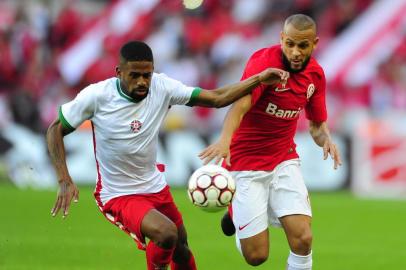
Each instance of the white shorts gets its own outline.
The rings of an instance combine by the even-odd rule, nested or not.
[[[280,227],[279,218],[288,215],[299,214],[312,216],[310,203],[307,189],[304,182],[300,169],[300,161],[297,159],[282,162],[272,171],[235,171],[231,172],[236,182],[236,192],[232,202],[233,217],[233,221],[236,228],[236,237],[240,239],[251,237],[265,230],[271,225]]]

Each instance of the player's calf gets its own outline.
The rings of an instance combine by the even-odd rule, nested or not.
[[[171,266],[171,270],[197,270],[193,254],[192,253],[189,248],[187,240],[187,234],[184,226],[180,225],[178,228],[178,241],[175,248],[170,264]]]
[[[185,249],[181,252],[180,253],[177,247],[172,257],[172,259],[170,263],[171,267],[171,270],[186,270],[184,269],[191,270],[195,270],[197,269],[194,257],[192,253],[188,248],[189,247],[185,246]]]

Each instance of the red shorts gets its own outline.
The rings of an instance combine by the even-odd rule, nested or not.
[[[139,249],[145,250],[146,246],[145,239],[141,232],[141,224],[144,217],[151,209],[156,209],[174,222],[177,227],[183,224],[182,217],[175,204],[171,195],[169,186],[166,186],[164,189],[157,193],[145,194],[139,194],[127,195],[111,199],[103,208],[103,213],[107,219],[125,232],[135,240]]]

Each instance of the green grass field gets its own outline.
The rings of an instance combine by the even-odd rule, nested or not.
[[[0,270],[27,269],[70,269],[145,269],[144,252],[138,250],[133,242],[128,236],[112,225],[100,214],[93,200],[91,188],[81,186],[81,195],[79,203],[72,206],[69,217],[63,221],[61,217],[51,218],[50,212],[56,193],[52,191],[19,190],[7,184],[0,184]],[[313,250],[314,270],[362,270],[367,269],[406,270],[406,201],[398,201],[358,200],[346,191],[337,193],[317,193],[311,195],[314,219],[313,224],[314,241]],[[173,189],[174,198],[183,214],[189,237],[189,241],[200,270],[238,269],[254,269],[246,264],[235,248],[233,237],[227,238],[220,233],[219,223],[222,213],[206,213],[190,204],[183,189]],[[271,253],[268,261],[256,269],[284,269],[288,250],[282,230],[271,228]]]

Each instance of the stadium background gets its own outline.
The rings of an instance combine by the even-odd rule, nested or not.
[[[85,124],[76,132],[66,138],[69,166],[73,177],[81,186],[82,197],[79,206],[74,206],[67,221],[53,220],[47,215],[55,196],[55,177],[47,155],[44,135],[47,127],[57,115],[57,106],[74,97],[85,85],[113,76],[119,47],[128,39],[144,39],[154,50],[156,70],[193,86],[197,85],[209,89],[239,80],[245,63],[252,52],[278,42],[280,29],[284,18],[293,13],[306,13],[317,21],[320,40],[315,56],[325,69],[328,81],[328,96],[329,124],[343,154],[344,165],[337,171],[332,171],[332,161],[321,162],[322,154],[308,136],[306,119],[300,118],[296,141],[301,155],[305,179],[311,191],[315,218],[315,269],[406,269],[405,233],[406,162],[406,0],[205,0],[199,8],[188,11],[179,0],[133,0],[21,1],[2,0],[0,5],[0,207],[2,214],[0,225],[0,269],[143,269],[143,254],[135,251],[135,246],[120,232],[113,229],[99,215],[91,197],[95,174],[92,145],[89,125]],[[221,236],[218,229],[219,215],[203,213],[187,203],[183,186],[191,172],[202,164],[196,155],[209,142],[216,138],[227,109],[185,108],[178,106],[171,111],[163,128],[160,143],[159,160],[167,165],[167,177],[172,186],[189,230],[190,240],[201,269],[248,269],[233,247],[233,240]],[[270,261],[262,268],[283,269],[287,247],[281,231],[274,231],[273,248]]]

